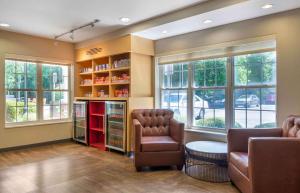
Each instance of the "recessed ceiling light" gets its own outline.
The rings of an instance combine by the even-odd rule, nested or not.
[[[204,24],[207,24],[212,23],[212,20],[206,19],[208,20],[203,21]]]
[[[121,17],[120,20],[121,21],[125,23],[128,23],[130,20],[130,18],[125,17]]]
[[[6,23],[0,23],[0,27],[10,27],[10,25]]]
[[[163,34],[167,34],[169,32],[167,30],[163,30],[162,32]]]
[[[268,9],[273,7],[273,5],[271,4],[266,4],[262,6],[262,9]]]

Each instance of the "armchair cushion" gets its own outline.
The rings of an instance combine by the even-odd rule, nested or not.
[[[246,176],[248,177],[248,153],[238,152],[230,152],[230,163],[236,167],[241,172]]]
[[[146,137],[142,137],[141,142],[142,152],[152,152],[169,151],[178,151],[179,149],[179,143],[173,140],[171,137],[167,136],[150,136]]]

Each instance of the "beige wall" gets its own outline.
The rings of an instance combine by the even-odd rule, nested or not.
[[[199,31],[155,41],[155,50],[156,54],[160,54],[198,47],[211,45],[257,37],[269,35],[275,35],[277,42],[277,55],[278,59],[277,74],[277,109],[278,107],[277,118],[278,123],[280,126],[287,115],[294,114],[300,114],[300,51],[300,9],[296,9],[291,11],[259,18],[240,22],[226,25],[210,29]],[[201,134],[187,133],[187,140],[194,140],[202,137]]]
[[[54,45],[54,41],[52,40],[14,33],[0,30],[0,82],[3,82],[0,86],[0,92],[5,93],[4,82],[4,60],[6,54],[14,54],[34,57],[38,57],[53,60],[65,60],[73,62],[74,58],[74,48],[73,44],[60,42],[59,41],[58,45]],[[0,148],[4,148],[37,143],[57,140],[69,138],[71,137],[71,123],[62,123],[50,125],[40,125],[24,127],[12,128],[5,128],[5,116],[4,112],[5,106],[5,99],[3,93],[0,97],[0,107],[3,111],[0,111]]]

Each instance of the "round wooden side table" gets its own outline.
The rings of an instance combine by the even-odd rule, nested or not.
[[[229,181],[227,169],[227,145],[226,143],[210,141],[197,141],[191,142],[185,145],[186,154],[185,165],[185,170],[186,174],[190,176],[204,181],[215,182],[225,182]]]

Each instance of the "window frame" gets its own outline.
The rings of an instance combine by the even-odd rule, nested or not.
[[[235,111],[234,104],[234,91],[236,87],[234,83],[234,57],[236,56],[250,54],[256,54],[268,52],[275,52],[275,57],[276,61],[275,66],[276,70],[275,74],[276,78],[274,85],[264,84],[265,85],[245,86],[248,88],[250,87],[262,89],[265,88],[271,88],[275,89],[276,94],[275,101],[276,99],[275,114],[275,123],[278,127],[278,96],[277,92],[278,86],[277,82],[278,80],[278,67],[277,52],[276,48],[266,49],[254,50],[245,52],[237,53],[233,53],[225,55],[218,55],[211,57],[196,58],[194,59],[181,61],[171,62],[167,63],[169,64],[188,63],[188,77],[187,100],[187,121],[184,127],[189,130],[202,131],[221,133],[227,133],[228,129],[234,127],[235,118],[234,111]],[[221,87],[219,86],[215,86],[211,87],[211,89],[219,89],[217,88],[225,89],[225,124],[225,128],[215,128],[195,126],[193,124],[194,115],[193,96],[194,90],[201,89],[210,89],[209,87],[202,87],[194,88],[193,82],[194,80],[193,73],[194,75],[194,68],[192,62],[200,60],[213,59],[217,59],[219,58],[227,58],[226,69],[226,85]],[[161,109],[162,95],[162,91],[167,89],[162,88],[163,73],[160,72],[160,66],[165,64],[159,64],[158,56],[155,61],[156,61],[157,70],[156,77],[157,84],[156,89],[158,93],[155,98],[159,97],[159,100],[156,99],[156,106]],[[177,90],[182,88],[176,88]]]
[[[5,83],[5,77],[4,79],[4,91],[5,89],[4,96],[5,112],[4,114],[5,128],[10,128],[28,126],[36,125],[51,124],[59,123],[64,122],[70,122],[72,118],[71,114],[72,106],[72,101],[71,78],[71,74],[72,70],[70,64],[65,64],[58,62],[52,62],[40,61],[21,59],[17,58],[6,57],[4,60],[4,76],[5,76],[6,60],[18,61],[27,62],[31,62],[36,64],[36,90],[34,90],[36,93],[37,102],[36,109],[36,120],[34,121],[12,122],[7,122],[6,120],[7,116],[6,109],[7,111],[6,100],[6,91],[11,89],[7,89]],[[43,106],[44,108],[43,99],[43,92],[44,94],[43,84],[42,80],[43,80],[42,70],[43,64],[49,64],[61,66],[67,66],[68,68],[68,89],[66,90],[62,90],[68,92],[68,118],[52,119],[44,119],[43,112]],[[20,91],[26,91],[29,89],[14,89],[13,90]],[[60,92],[62,91],[60,90],[54,90]],[[44,90],[47,91],[49,90]]]

